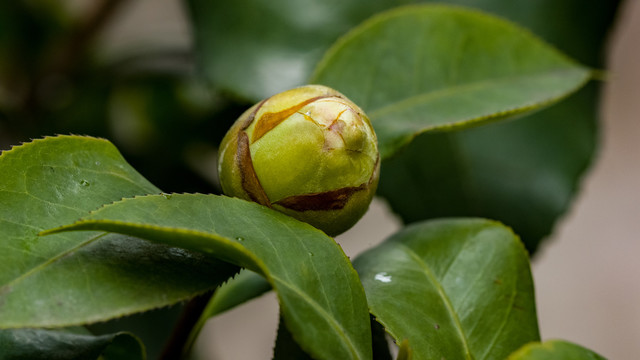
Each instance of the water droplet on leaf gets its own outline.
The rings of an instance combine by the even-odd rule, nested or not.
[[[172,194],[162,193],[161,195],[167,199],[168,200],[170,200],[172,196]]]
[[[381,273],[377,273],[374,277],[375,280],[385,283],[388,283],[392,281],[392,277],[385,272],[379,272]]]
[[[239,241],[244,241],[244,238],[242,237],[236,237],[236,240]]]
[[[86,180],[81,180],[80,183],[80,185],[84,186],[87,187],[85,186],[90,186],[90,182]]]

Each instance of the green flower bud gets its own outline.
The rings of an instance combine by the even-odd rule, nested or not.
[[[379,156],[376,136],[368,118],[360,108],[340,93],[328,87],[317,85],[308,85],[280,93],[258,103],[241,115],[231,128],[221,143],[219,161],[219,175],[222,188],[225,194],[253,201],[277,210],[310,224],[333,236],[342,233],[354,225],[366,212],[377,187],[379,172]]]

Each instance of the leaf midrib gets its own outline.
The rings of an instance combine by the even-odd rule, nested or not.
[[[579,70],[584,70],[584,80],[571,87],[578,88],[589,78],[587,70],[577,66],[573,67],[550,69],[536,73],[509,77],[503,77],[480,81],[472,82],[454,86],[450,86],[432,91],[423,92],[383,106],[377,109],[374,109],[369,112],[370,118],[375,121],[375,118],[397,111],[401,111],[432,100],[440,98],[445,98],[453,94],[479,90],[499,86],[500,84],[519,81],[523,79],[549,75],[553,73],[575,72]],[[545,102],[553,101],[566,95],[555,95],[548,98]],[[528,106],[522,106],[510,110],[525,108]]]
[[[359,359],[360,358],[357,351],[352,342],[349,336],[345,333],[343,329],[333,316],[322,307],[314,300],[305,293],[298,288],[276,276],[269,274],[269,276],[275,281],[277,281],[282,284],[302,298],[309,304],[328,321],[330,325],[336,332],[340,338],[344,339],[344,343],[346,344],[352,355]]]
[[[73,247],[69,248],[62,252],[50,258],[36,266],[27,271],[21,275],[15,278],[9,282],[1,286],[0,289],[5,288],[10,288],[34,274],[45,269],[50,265],[74,252],[92,243],[109,234],[108,232],[104,232],[83,242]]]
[[[433,272],[428,265],[422,258],[409,247],[404,244],[399,244],[400,247],[404,249],[411,258],[423,269],[424,273],[434,286],[448,311],[462,342],[465,354],[467,360],[474,360],[472,353],[471,353],[467,338],[465,334],[461,323],[448,296]]]

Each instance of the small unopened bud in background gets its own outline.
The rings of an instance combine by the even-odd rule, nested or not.
[[[253,201],[280,211],[316,227],[333,236],[342,233],[354,225],[366,212],[377,187],[379,172],[379,156],[376,136],[368,118],[360,108],[340,93],[328,87],[317,85],[308,85],[280,93],[258,103],[241,115],[223,139],[220,149],[219,168],[220,181],[225,194]]]

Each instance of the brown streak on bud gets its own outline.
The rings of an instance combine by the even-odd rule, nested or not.
[[[268,99],[264,99],[266,100],[262,100],[250,114],[242,125],[241,131],[242,130],[246,130],[251,124],[254,120],[257,113],[263,105]]]
[[[278,125],[283,121],[295,113],[303,107],[317,100],[325,98],[333,97],[336,95],[323,95],[306,100],[296,105],[281,111],[273,113],[266,113],[261,116],[255,126],[254,129],[251,141],[253,143],[258,140],[268,132]]]
[[[338,210],[344,208],[346,204],[353,194],[366,189],[368,184],[363,184],[357,187],[348,187],[336,190],[329,191],[321,193],[300,195],[288,197],[276,202],[276,204],[295,211],[302,211],[313,210],[317,211]]]
[[[249,147],[249,140],[248,136],[244,131],[240,131],[238,135],[237,144],[236,161],[237,165],[240,170],[242,188],[247,193],[251,200],[265,206],[271,207],[271,204],[255,172],[253,165]]]

